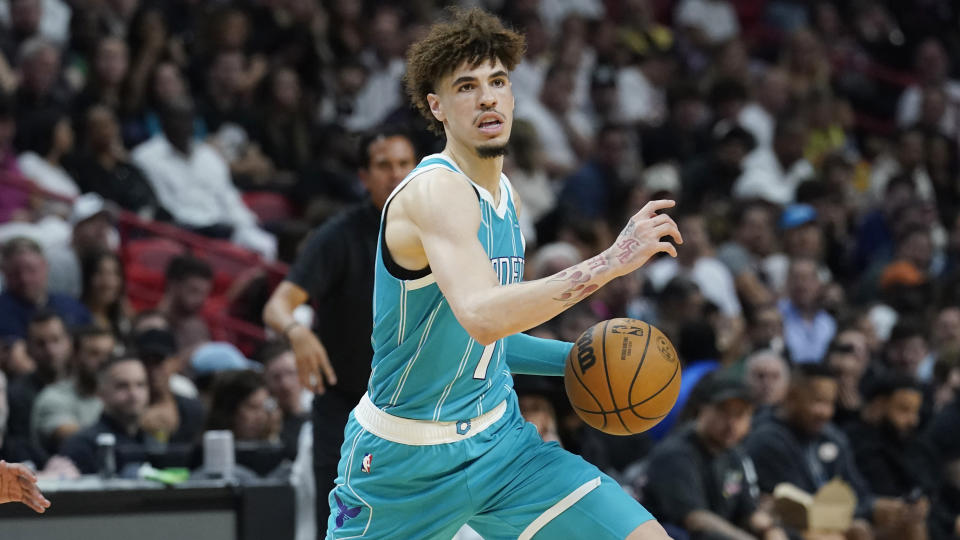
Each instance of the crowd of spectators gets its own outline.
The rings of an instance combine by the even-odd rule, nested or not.
[[[523,201],[527,280],[544,277],[597,253],[611,241],[628,216],[652,198],[672,198],[684,242],[675,258],[653,260],[532,333],[571,341],[597,320],[627,316],[649,321],[670,336],[684,365],[683,388],[671,416],[648,434],[616,439],[584,427],[569,409],[558,381],[517,379],[522,407],[542,433],[613,474],[679,536],[695,538],[775,538],[795,534],[780,528],[767,496],[782,481],[812,492],[839,475],[858,493],[856,517],[848,538],[960,538],[960,78],[960,8],[950,0],[463,0],[455,4],[488,8],[527,37],[527,53],[510,77],[518,105],[505,170]],[[94,452],[99,434],[114,434],[120,470],[147,460],[159,465],[199,465],[198,442],[206,429],[230,429],[238,443],[238,462],[250,474],[287,474],[281,465],[295,458],[311,395],[299,384],[295,355],[279,336],[248,352],[222,341],[207,316],[216,276],[207,261],[184,253],[164,264],[163,298],[137,313],[129,302],[118,214],[124,212],[249,249],[264,261],[293,262],[309,231],[367,195],[356,171],[370,158],[356,140],[382,125],[406,131],[419,157],[443,148],[403,95],[404,54],[448,1],[270,0],[9,0],[0,8],[0,459],[31,463],[41,473],[65,478],[98,470]],[[268,192],[286,200],[286,216],[261,217],[247,195]],[[258,318],[266,297],[252,296],[247,310]]]

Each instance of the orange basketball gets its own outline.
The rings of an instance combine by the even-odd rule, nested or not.
[[[618,318],[600,322],[586,330],[577,340],[566,361],[564,383],[567,395],[575,411],[589,425],[608,434],[625,435],[640,433],[651,428],[667,415],[675,403],[680,387],[681,371],[676,350],[667,337],[658,329],[643,321],[626,318]]]

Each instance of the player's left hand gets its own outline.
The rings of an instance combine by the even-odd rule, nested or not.
[[[0,459],[0,503],[15,502],[20,502],[26,505],[38,513],[44,513],[51,503],[41,493],[36,483],[38,478],[23,464],[11,464]]]

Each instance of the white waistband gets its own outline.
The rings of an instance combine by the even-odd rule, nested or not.
[[[402,444],[419,446],[451,443],[467,439],[483,431],[502,417],[507,407],[506,399],[488,412],[480,416],[466,420],[451,422],[438,422],[410,419],[394,416],[376,407],[376,406],[365,393],[353,412],[358,423],[367,431],[383,439]]]

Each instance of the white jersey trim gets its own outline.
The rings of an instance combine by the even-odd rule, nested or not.
[[[532,522],[527,527],[519,536],[517,540],[529,540],[553,519],[560,515],[562,512],[571,507],[590,492],[600,486],[601,482],[601,477],[597,477],[582,485],[549,508]]]

